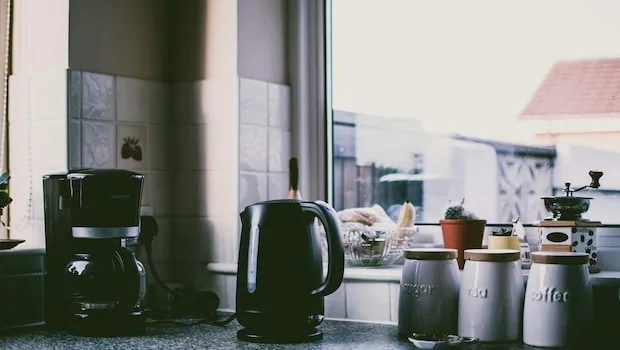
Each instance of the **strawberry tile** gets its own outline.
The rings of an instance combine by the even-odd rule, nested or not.
[[[116,145],[117,153],[116,155],[118,168],[132,170],[144,170],[148,169],[148,157],[147,153],[149,149],[148,145],[148,133],[146,125],[133,125],[117,124],[116,128],[117,132],[117,138]]]

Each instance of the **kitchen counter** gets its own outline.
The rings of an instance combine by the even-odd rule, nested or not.
[[[58,332],[41,329],[31,329],[18,332],[5,333],[0,336],[0,349],[6,350],[13,349],[78,349],[82,350],[97,349],[132,349],[136,350],[149,349],[165,350],[180,349],[363,349],[416,349],[413,345],[405,341],[398,340],[396,336],[396,326],[389,324],[380,324],[327,320],[320,326],[324,333],[324,339],[320,342],[297,345],[267,345],[247,343],[237,340],[236,332],[240,327],[236,321],[224,327],[220,327],[202,324],[190,326],[178,326],[165,324],[149,325],[145,335],[135,337],[95,338],[75,337],[62,332]],[[535,349],[526,345],[508,344],[479,344],[459,347],[463,349],[500,350]]]

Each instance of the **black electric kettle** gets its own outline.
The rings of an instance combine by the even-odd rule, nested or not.
[[[344,254],[339,222],[336,212],[327,204],[321,201],[311,202],[288,199],[260,202],[249,206],[240,214],[242,225],[238,263],[236,297],[236,312],[238,321],[244,328],[238,331],[237,336],[242,340],[264,343],[297,343],[308,342],[322,339],[322,332],[316,328],[322,322],[324,313],[324,297],[336,291],[342,283],[344,264]],[[317,217],[325,229],[328,245],[328,267],[326,276],[324,277],[320,232],[316,232],[314,221]]]

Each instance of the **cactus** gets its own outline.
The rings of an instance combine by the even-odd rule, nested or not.
[[[8,184],[10,177],[8,173],[5,173],[0,176],[0,216],[3,215],[4,208],[8,206],[13,200],[10,196],[8,190]],[[0,221],[0,225],[7,227],[7,226],[1,218]]]
[[[454,205],[450,206],[446,209],[444,217],[449,220],[474,220],[478,219],[476,215],[468,211],[464,207],[464,198],[459,205]]]

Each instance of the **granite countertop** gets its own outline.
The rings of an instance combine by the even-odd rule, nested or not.
[[[135,337],[97,338],[78,337],[69,335],[63,332],[52,331],[43,329],[31,329],[8,333],[0,335],[0,349],[6,350],[13,349],[61,349],[65,350],[76,349],[84,350],[95,349],[133,349],[137,350],[148,349],[166,350],[181,349],[416,349],[413,345],[406,341],[398,340],[396,334],[397,329],[395,325],[385,324],[378,324],[344,321],[327,320],[320,327],[324,333],[324,339],[318,342],[298,345],[269,345],[249,343],[237,340],[236,332],[240,327],[236,320],[227,326],[221,327],[202,324],[190,326],[183,326],[164,324],[148,325],[146,335]],[[505,350],[534,349],[525,345],[507,344],[483,344],[479,343],[461,347],[463,349]]]

